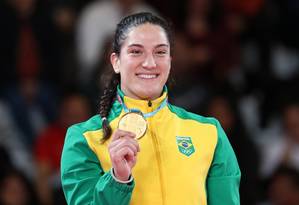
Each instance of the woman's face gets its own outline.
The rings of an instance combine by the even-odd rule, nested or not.
[[[137,99],[154,99],[159,97],[168,78],[171,66],[170,47],[165,31],[159,26],[147,23],[131,28],[121,48],[120,55],[118,56],[114,53],[111,54],[111,62],[116,73],[120,73],[121,79],[121,90],[128,96]]]

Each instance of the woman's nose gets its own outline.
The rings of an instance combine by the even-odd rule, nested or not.
[[[156,67],[156,63],[154,58],[153,55],[147,55],[142,64],[142,65],[144,68],[148,68],[149,69],[154,68]]]

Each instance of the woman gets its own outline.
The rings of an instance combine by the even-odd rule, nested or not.
[[[202,117],[188,112],[172,105],[167,102],[167,89],[165,85],[170,71],[171,63],[170,49],[172,45],[169,27],[165,21],[149,13],[139,13],[125,18],[117,25],[111,57],[111,62],[115,73],[109,85],[104,93],[100,107],[100,114],[83,123],[72,126],[67,133],[61,163],[62,184],[68,204],[103,204],[107,205],[148,204],[187,204],[232,205],[239,204],[239,189],[240,172],[235,155],[220,124],[215,119]]]

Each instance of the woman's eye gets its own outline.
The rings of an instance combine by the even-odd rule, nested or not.
[[[138,55],[142,53],[142,51],[140,50],[134,50],[136,49],[130,51],[130,53],[134,55]]]
[[[163,50],[159,51],[157,51],[156,54],[160,56],[163,56],[167,54],[167,51]]]

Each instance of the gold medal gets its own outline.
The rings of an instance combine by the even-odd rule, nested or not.
[[[122,116],[123,117],[119,120],[118,127],[118,128],[122,130],[132,132],[137,136],[134,138],[139,139],[145,135],[147,128],[147,123],[145,119],[141,113],[135,112],[129,112]]]

